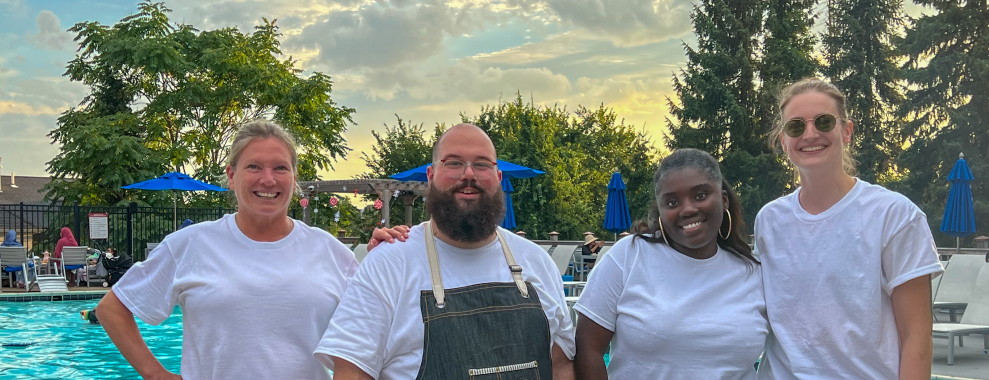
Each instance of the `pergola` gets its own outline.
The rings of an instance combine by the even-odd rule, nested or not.
[[[381,211],[386,226],[390,226],[390,204],[396,191],[401,192],[397,198],[402,200],[405,208],[405,224],[412,226],[412,205],[415,199],[425,194],[427,187],[427,182],[413,181],[401,181],[390,179],[350,179],[348,180],[306,181],[298,182],[309,198],[318,193],[359,194],[376,194],[383,203]],[[311,208],[306,207],[303,214],[303,221],[309,225],[311,218]]]

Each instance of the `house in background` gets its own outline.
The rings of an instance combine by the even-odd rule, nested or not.
[[[14,174],[0,174],[0,205],[15,204],[21,203],[34,205],[49,204],[43,200],[45,194],[42,190],[43,186],[47,184],[51,181],[50,177],[15,176]]]
[[[7,230],[12,229],[18,231],[18,240],[32,251],[35,240],[40,238],[39,234],[47,229],[50,221],[41,210],[46,208],[50,203],[44,200],[45,193],[41,189],[52,180],[48,177],[16,176],[12,174],[0,174],[0,234],[5,234]]]

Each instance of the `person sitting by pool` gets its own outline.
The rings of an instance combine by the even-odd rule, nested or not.
[[[71,230],[68,226],[63,226],[60,231],[60,238],[57,242],[54,250],[50,258],[61,260],[64,247],[74,247],[79,245]],[[76,275],[75,270],[81,268],[83,265],[64,265],[66,279],[69,284],[76,284]]]
[[[33,261],[28,261],[28,268],[23,268],[15,273],[16,286],[22,289],[25,285],[25,277],[29,283],[34,280],[35,270]],[[24,246],[16,239],[16,232],[13,228],[7,231],[1,246],[18,247]]]
[[[754,366],[762,351],[769,331],[759,263],[741,237],[745,235],[740,200],[723,179],[718,163],[710,154],[694,149],[679,149],[664,159],[654,176],[654,203],[649,209],[651,234],[636,234],[618,241],[606,255],[600,258],[574,308],[579,314],[576,336],[577,352],[575,360],[578,379],[642,379],[679,378],[702,379],[752,379],[757,375]],[[612,343],[610,364],[606,369],[603,357]]]
[[[352,251],[324,230],[309,226],[288,216],[288,208],[295,192],[298,160],[294,140],[284,128],[270,121],[253,121],[242,126],[233,140],[226,168],[229,189],[235,193],[238,210],[215,221],[198,223],[167,235],[145,261],[135,264],[103,298],[97,308],[98,318],[110,338],[139,374],[145,378],[200,378],[330,379],[330,374],[312,354],[358,264]],[[181,376],[167,371],[148,348],[137,327],[133,315],[150,324],[159,325],[171,314],[177,304],[182,307],[183,331]]]

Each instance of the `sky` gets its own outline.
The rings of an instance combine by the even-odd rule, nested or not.
[[[369,152],[373,143],[372,132],[396,125],[396,117],[431,129],[436,123],[455,124],[462,114],[477,115],[484,106],[514,99],[516,92],[538,105],[610,107],[627,123],[644,132],[660,147],[668,113],[667,98],[672,95],[672,77],[685,62],[683,44],[693,41],[690,19],[691,2],[686,0],[464,0],[441,1],[383,0],[317,0],[217,1],[167,0],[171,21],[194,25],[201,30],[235,27],[248,34],[263,18],[276,19],[282,33],[282,53],[296,59],[305,76],[317,71],[331,76],[334,84],[331,96],[337,104],[356,109],[354,122],[343,135],[353,150],[329,172],[321,173],[323,179],[347,179],[367,170],[360,153]],[[0,154],[3,174],[46,176],[46,163],[59,152],[46,135],[55,128],[58,115],[81,102],[88,92],[87,88],[62,76],[66,63],[74,57],[76,45],[68,28],[82,21],[95,21],[109,26],[136,12],[138,1],[0,0]],[[907,13],[917,13],[916,6],[906,5]]]

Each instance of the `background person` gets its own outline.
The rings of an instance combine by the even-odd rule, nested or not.
[[[199,223],[169,234],[145,261],[134,265],[101,301],[97,308],[98,318],[113,342],[137,371],[145,378],[180,378],[166,371],[148,349],[137,328],[132,313],[145,322],[156,325],[164,321],[177,305],[182,306],[183,322],[182,377],[188,379],[226,378],[305,379],[330,379],[330,374],[311,356],[357,265],[354,254],[329,233],[288,217],[287,212],[296,184],[297,155],[292,137],[276,123],[256,120],[243,126],[232,143],[226,172],[229,185],[237,199],[237,212],[215,221]]]
[[[577,353],[575,360],[578,379],[752,379],[756,376],[754,365],[763,350],[769,329],[759,264],[743,239],[745,228],[739,199],[723,179],[717,162],[710,154],[694,149],[678,149],[664,159],[653,178],[655,203],[650,209],[649,228],[656,233],[634,235],[620,240],[600,259],[575,307],[580,314],[576,335]],[[606,368],[602,357],[612,343],[610,365]]]
[[[760,368],[760,379],[834,378],[889,379],[931,379],[932,325],[930,277],[943,273],[925,214],[906,197],[852,176],[855,164],[848,147],[852,140],[854,125],[847,115],[845,97],[834,85],[811,77],[784,88],[779,105],[781,120],[771,134],[771,144],[781,148],[799,176],[799,189],[764,206],[755,219],[756,248],[762,261],[768,314],[773,333]]]
[[[562,281],[557,268],[545,251],[531,242],[499,227],[505,208],[495,148],[483,130],[467,123],[451,127],[438,141],[433,150],[434,165],[427,169],[429,184],[426,207],[433,219],[412,228],[405,242],[380,245],[362,263],[314,355],[334,371],[335,379],[467,379],[471,370],[482,372],[502,366],[513,366],[504,378],[572,379],[573,328],[563,294]]]
[[[55,248],[51,257],[60,260],[62,256],[63,247],[74,247],[79,245],[73,234],[71,229],[64,225],[60,230],[60,238],[57,242]],[[64,265],[65,275],[69,284],[76,284],[76,277],[75,270],[84,266],[80,265]]]
[[[19,288],[23,288],[25,285],[25,277],[28,283],[34,280],[35,274],[34,261],[25,259],[29,266],[25,268],[22,267],[20,271],[15,272],[15,276],[16,286]],[[0,246],[19,247],[24,247],[17,239],[17,235],[15,229],[9,229],[6,233],[3,241]],[[16,267],[18,263],[9,263],[9,265],[3,265],[6,266]],[[11,287],[15,286],[15,285],[10,283]],[[19,265],[24,266],[23,262]]]

